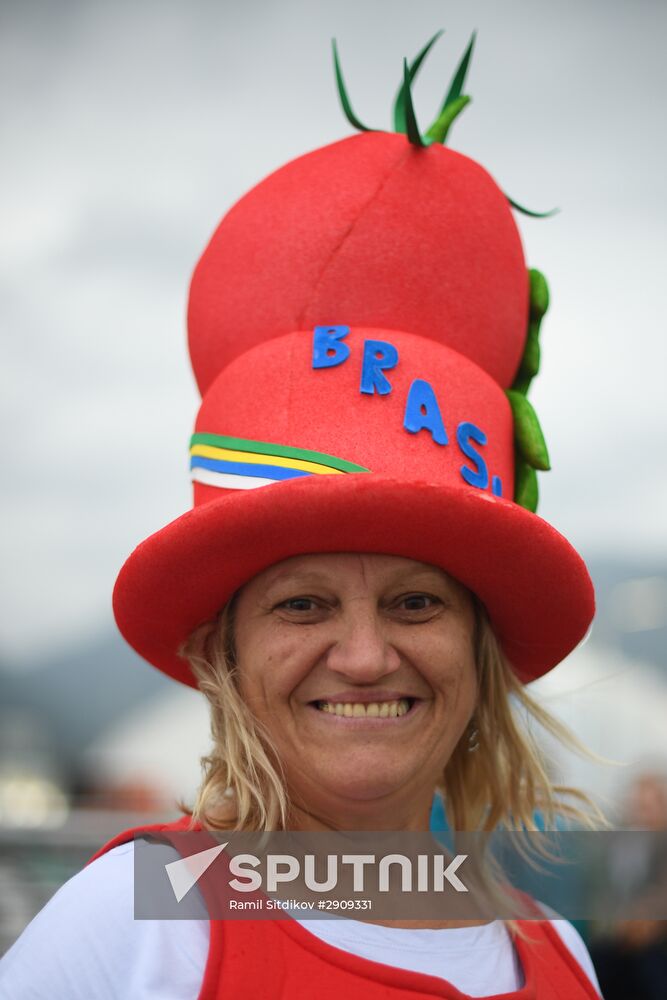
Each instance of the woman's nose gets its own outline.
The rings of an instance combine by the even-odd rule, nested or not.
[[[397,670],[401,664],[400,655],[388,639],[379,616],[368,611],[356,610],[341,615],[338,624],[340,631],[335,641],[328,650],[326,661],[328,669],[345,676],[355,683],[372,683]]]

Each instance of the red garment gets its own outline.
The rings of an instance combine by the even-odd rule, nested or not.
[[[210,945],[204,977],[198,1000],[314,1000],[418,1000],[435,996],[449,1000],[471,1000],[468,996],[440,978],[383,965],[334,948],[308,932],[296,920],[211,920],[210,925]],[[484,1000],[599,1000],[599,994],[549,921],[518,921],[527,938],[516,937],[515,943],[525,974],[525,985],[517,991],[489,997]],[[184,816],[178,821],[129,829],[114,837],[90,858],[91,862],[109,850],[145,832],[181,832],[190,829],[201,830],[200,826],[190,827],[190,817]]]

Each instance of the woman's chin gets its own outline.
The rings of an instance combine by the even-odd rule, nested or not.
[[[343,767],[321,768],[316,784],[322,796],[330,801],[344,805],[347,801],[357,809],[363,810],[364,803],[375,809],[382,799],[391,799],[400,795],[405,788],[413,782],[416,775],[414,768],[406,767],[404,762],[392,768],[387,768],[386,762],[371,760],[364,762],[358,760],[353,767]]]

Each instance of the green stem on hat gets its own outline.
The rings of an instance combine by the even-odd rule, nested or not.
[[[408,63],[404,58],[403,63],[404,80],[403,81],[403,104],[407,139],[414,145],[418,147],[423,147],[426,145],[423,140],[418,126],[412,100]]]
[[[515,502],[533,512],[537,510],[538,492],[536,469],[545,470],[551,468],[543,433],[536,414],[526,397],[533,378],[538,374],[540,366],[540,344],[539,339],[541,322],[549,307],[549,289],[545,276],[535,268],[528,271],[529,281],[529,318],[527,336],[522,359],[511,389],[506,391],[513,413],[515,433]]]
[[[540,320],[531,320],[529,324],[526,344],[522,361],[522,366],[532,378],[536,376],[539,372],[540,364],[540,345],[539,340],[540,324]]]
[[[537,269],[529,269],[530,295],[530,312],[531,318],[539,320],[546,314],[549,306],[549,291],[547,282],[545,276]]]
[[[540,347],[539,338],[541,322],[549,307],[549,291],[546,279],[542,273],[536,269],[530,269],[528,273],[530,294],[529,305],[529,320],[527,336],[523,354],[518,371],[511,388],[525,396],[528,392],[532,379],[538,374],[540,366]]]
[[[538,218],[545,218],[550,217],[558,213],[561,209],[555,208],[546,212],[536,212],[526,208],[515,201],[507,195],[505,195],[506,199],[512,208],[529,217]]]
[[[536,471],[532,466],[517,456],[515,467],[515,479],[514,500],[517,504],[534,513],[537,511],[539,496],[539,491]]]
[[[462,93],[476,37],[476,33],[474,30],[467,48],[456,70],[442,108],[441,112],[460,97]]]
[[[459,63],[451,82],[446,96],[436,119],[425,134],[436,142],[443,144],[453,121],[469,102],[470,98],[462,100],[462,93],[477,33],[473,32],[467,48]]]
[[[394,132],[406,134],[406,125],[404,99],[405,82],[402,81],[394,102],[393,111]],[[431,38],[418,54],[408,68],[408,76],[411,84],[415,78],[425,58],[436,41],[440,38],[444,31],[441,29]]]
[[[437,143],[444,144],[449,130],[454,121],[471,100],[469,96],[462,95],[450,104],[444,109],[436,120],[430,127],[426,133],[426,137]]]
[[[525,460],[535,469],[547,471],[551,468],[545,440],[538,418],[532,405],[522,393],[510,389],[505,391],[509,400],[514,418],[515,441],[519,451]]]
[[[511,388],[525,396],[528,392],[532,379],[539,373],[541,352],[539,340],[540,320],[530,320],[524,352],[517,375]]]
[[[444,144],[453,123],[470,101],[470,97],[462,94],[476,38],[476,31],[472,35],[470,41],[458,65],[442,106],[435,121],[423,135],[419,131],[412,99],[411,85],[431,49],[442,34],[442,29],[430,39],[410,64],[404,59],[403,78],[393,105],[393,121],[395,132],[405,134],[411,143],[419,149],[435,144]],[[332,39],[332,43],[336,84],[343,111],[349,123],[361,132],[378,131],[363,124],[353,111],[342,74],[336,40]],[[537,212],[526,208],[505,194],[511,207],[527,216],[535,218],[547,218],[558,212],[558,208],[545,212]]]
[[[332,38],[332,43],[335,73],[339,96],[343,110],[347,118],[351,125],[360,131],[370,132],[374,130],[366,126],[358,119],[353,110],[348,96],[341,70],[338,54],[336,40]]]

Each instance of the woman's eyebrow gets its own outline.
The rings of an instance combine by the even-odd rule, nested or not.
[[[268,593],[277,587],[282,586],[296,587],[311,586],[331,586],[331,581],[329,575],[321,572],[297,572],[286,571],[276,575],[276,576],[269,580],[264,588],[264,593]]]
[[[436,591],[441,600],[457,604],[465,599],[465,588],[455,580],[436,568],[430,569],[426,568],[407,572],[398,575],[392,580],[387,582],[383,588],[384,592],[395,592],[400,589],[406,593],[413,591]]]
[[[405,570],[397,572],[393,578],[388,582],[390,586],[398,585],[411,587],[417,585],[422,584],[427,581],[433,582],[437,582],[449,588],[453,588],[453,581],[447,576],[436,568],[431,569],[425,569]]]

